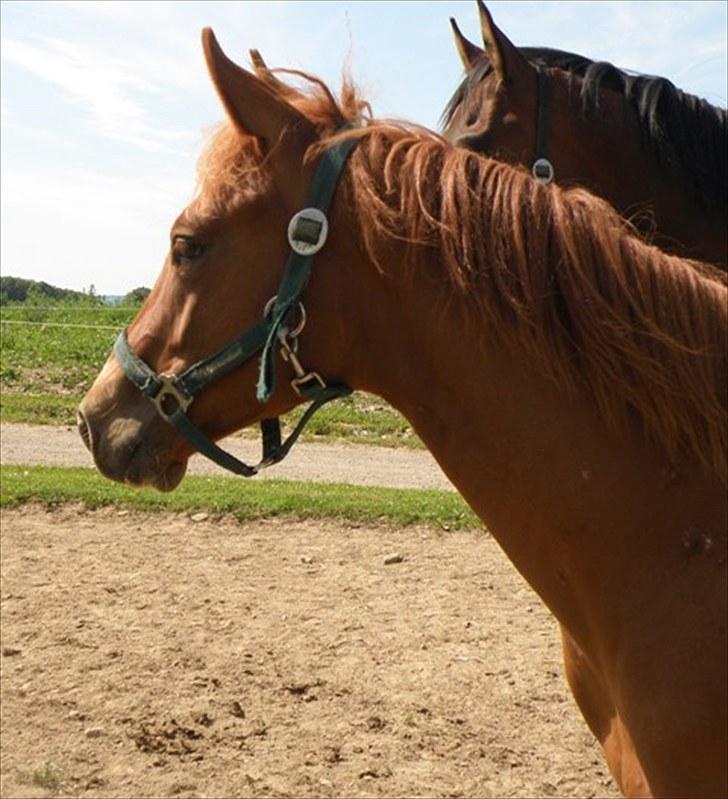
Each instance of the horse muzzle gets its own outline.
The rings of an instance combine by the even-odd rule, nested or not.
[[[180,483],[186,471],[188,456],[180,452],[180,442],[171,429],[159,419],[152,405],[129,387],[123,373],[110,360],[82,401],[77,413],[77,427],[83,442],[92,455],[96,466],[103,475],[116,481],[136,485],[150,485],[162,491],[171,491]]]

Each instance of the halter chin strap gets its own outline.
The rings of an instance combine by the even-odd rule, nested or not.
[[[535,153],[536,157],[532,166],[532,174],[540,183],[549,184],[554,178],[554,168],[548,157],[548,127],[551,84],[548,75],[544,69],[540,67],[537,70],[538,89],[537,94],[536,148]]]
[[[351,394],[351,389],[344,385],[327,385],[317,373],[304,371],[296,355],[298,336],[306,319],[300,300],[309,278],[315,254],[324,246],[328,231],[328,222],[326,216],[347,158],[357,140],[349,139],[337,143],[322,153],[308,196],[308,207],[294,215],[287,230],[291,250],[278,291],[263,313],[263,318],[218,352],[194,364],[180,374],[158,374],[131,349],[125,330],[120,333],[114,345],[113,352],[128,378],[155,406],[161,417],[175,428],[180,435],[197,450],[224,468],[248,478],[264,468],[280,461],[286,456],[309,420],[320,407],[334,399]],[[287,439],[282,441],[278,418],[262,419],[263,456],[254,467],[244,463],[212,442],[187,416],[186,411],[196,396],[211,383],[223,377],[260,353],[260,368],[256,394],[259,403],[266,403],[274,390],[276,379],[275,368],[277,344],[281,354],[292,366],[296,375],[291,384],[298,395],[311,403]],[[288,322],[298,308],[302,319],[295,330],[289,330]]]

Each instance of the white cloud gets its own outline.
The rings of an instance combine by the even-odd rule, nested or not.
[[[102,135],[131,143],[144,149],[158,150],[171,142],[190,139],[188,134],[151,124],[144,107],[131,96],[133,92],[159,93],[162,88],[136,72],[129,61],[105,58],[102,52],[81,44],[45,37],[37,37],[33,42],[7,38],[3,41],[2,54],[5,61],[25,68],[38,78],[60,88],[66,98],[92,117]]]

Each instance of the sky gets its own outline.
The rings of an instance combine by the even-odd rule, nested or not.
[[[201,28],[211,25],[227,55],[247,67],[249,48],[258,48],[269,65],[305,69],[338,90],[342,69],[347,68],[379,117],[398,117],[436,128],[443,108],[463,75],[447,19],[454,15],[466,36],[479,44],[480,34],[475,0],[275,2],[67,2],[7,1],[0,3],[1,112],[0,267],[2,274],[45,281],[62,287],[116,295],[154,283],[166,254],[169,226],[193,195],[196,161],[206,134],[224,116],[206,72],[200,41]],[[727,100],[728,1],[676,2],[614,0],[579,2],[493,0],[487,4],[497,24],[515,44],[561,48],[641,72],[665,76],[680,88],[725,108]]]

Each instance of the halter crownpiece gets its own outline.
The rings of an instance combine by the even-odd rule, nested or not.
[[[285,457],[314,413],[329,401],[350,394],[352,389],[345,385],[328,385],[316,371],[305,371],[297,357],[298,337],[305,323],[305,310],[300,300],[309,278],[313,257],[325,244],[329,232],[326,214],[348,156],[358,139],[347,139],[338,142],[323,152],[312,181],[308,199],[309,206],[293,215],[288,227],[288,238],[291,250],[277,293],[266,305],[262,318],[225,347],[209,357],[194,364],[180,374],[158,374],[131,349],[125,329],[120,333],[113,347],[114,354],[129,380],[153,403],[161,417],[198,451],[225,468],[239,475],[250,477]],[[223,377],[260,353],[259,376],[256,395],[259,402],[266,403],[275,388],[275,367],[276,347],[295,373],[291,385],[298,396],[311,403],[287,439],[282,442],[279,418],[262,419],[263,456],[255,467],[244,463],[212,442],[187,416],[186,411],[196,395],[211,383]],[[290,320],[298,309],[299,322],[289,328]]]

